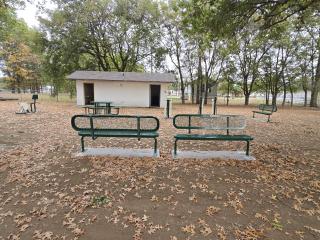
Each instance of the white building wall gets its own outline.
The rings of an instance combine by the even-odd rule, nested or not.
[[[77,101],[77,105],[85,105],[84,93],[84,89],[83,85],[84,81],[80,81],[78,80],[76,81],[76,85]]]
[[[130,82],[108,81],[90,81],[76,80],[77,98],[77,105],[84,105],[84,92],[83,83],[94,83],[94,101],[111,101],[114,105],[118,106],[141,107],[150,107],[150,85],[161,85],[160,107],[165,107],[167,96],[168,83],[160,83],[138,82]]]
[[[160,103],[160,107],[163,108],[166,106],[166,101],[168,94],[168,90],[169,84],[166,84],[162,83],[161,86],[161,90]]]

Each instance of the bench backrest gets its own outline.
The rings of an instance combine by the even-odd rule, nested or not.
[[[258,105],[259,110],[263,111],[272,112],[276,112],[277,110],[277,106],[275,105],[271,105],[262,104]]]
[[[142,116],[120,115],[74,115],[71,119],[71,124],[73,128],[77,131],[89,130],[92,131],[106,130],[129,131],[136,131],[140,132],[153,131],[157,131],[159,128],[159,122],[158,118],[151,116]]]
[[[173,124],[175,128],[180,129],[187,129],[190,134],[192,130],[200,129],[209,130],[226,130],[228,135],[230,130],[240,130],[246,128],[246,120],[245,116],[239,115],[210,115],[190,114],[179,114],[173,117]]]

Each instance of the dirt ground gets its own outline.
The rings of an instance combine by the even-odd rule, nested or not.
[[[251,154],[258,160],[249,162],[232,160],[210,159],[206,160],[194,159],[172,160],[173,136],[177,131],[172,125],[172,121],[164,118],[162,109],[149,109],[141,108],[121,109],[122,114],[154,115],[160,119],[159,158],[83,157],[76,157],[75,153],[80,152],[80,140],[70,123],[71,116],[83,111],[71,103],[39,102],[37,114],[15,115],[18,106],[16,101],[0,102],[0,239],[103,239],[121,240],[132,239],[166,239],[170,240],[193,239],[320,239],[320,111],[314,109],[294,108],[280,109],[272,115],[272,123],[267,123],[261,114],[256,120],[251,118],[252,107],[235,106],[231,107],[219,106],[218,110],[220,114],[241,114],[247,116],[247,126],[245,133],[254,137],[251,147]],[[103,138],[93,141],[88,139],[86,145],[92,147],[152,148],[152,141],[147,140]],[[241,150],[245,147],[243,143],[217,142],[179,142],[179,150]],[[174,105],[174,113],[197,113],[196,106],[186,105]],[[204,110],[210,113],[210,106]]]

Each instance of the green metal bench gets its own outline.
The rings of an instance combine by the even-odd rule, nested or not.
[[[139,140],[142,138],[154,138],[154,153],[157,154],[157,137],[159,136],[158,132],[159,126],[159,122],[158,118],[151,116],[140,116],[118,115],[76,115],[71,118],[71,122],[72,128],[76,130],[81,138],[81,147],[82,153],[84,150],[84,137],[90,137],[94,140],[100,137],[111,137],[132,138],[136,138]]]
[[[177,134],[174,136],[175,140],[174,147],[174,155],[178,154],[177,153],[177,142],[180,140],[207,140],[230,141],[243,141],[247,143],[246,148],[246,155],[249,155],[249,144],[253,139],[253,137],[246,135],[231,135],[230,132],[232,130],[241,130],[245,128],[245,117],[238,115],[211,115],[189,114],[178,114],[173,119],[173,124],[175,128],[180,129],[184,129],[188,130],[188,134]],[[220,133],[190,133],[195,130],[200,130],[204,131],[211,130],[222,131],[222,132],[226,131],[226,134]]]
[[[256,113],[259,114],[267,115],[268,117],[268,122],[270,122],[270,117],[272,114],[272,113],[277,111],[277,106],[275,105],[270,105],[262,104],[258,105],[258,107],[259,110],[252,111],[253,113],[253,118],[255,118],[255,115]]]

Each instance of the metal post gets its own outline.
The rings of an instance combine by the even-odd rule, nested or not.
[[[34,112],[36,112],[36,99],[34,99]]]
[[[174,154],[176,157],[177,153],[177,140],[178,142],[177,138],[174,143]]]
[[[229,124],[230,118],[231,117],[227,116],[227,135],[229,135],[229,128],[230,122]]]
[[[141,117],[137,116],[137,126],[138,136],[141,136],[140,135],[140,118]],[[140,141],[140,138],[138,137],[138,141]]]
[[[84,152],[84,136],[82,136],[81,139],[81,151]]]
[[[217,97],[214,97],[212,100],[212,114],[215,115],[217,114]]]
[[[157,140],[158,139],[154,138],[154,153],[155,157],[157,153]]]
[[[250,144],[248,140],[247,142],[246,155],[249,156],[249,144]]]
[[[170,109],[171,111],[170,107],[171,99],[167,99],[166,102],[167,100],[166,105],[166,118],[170,118]]]
[[[111,103],[108,103],[106,104],[107,108],[107,113],[110,114],[111,114]]]

